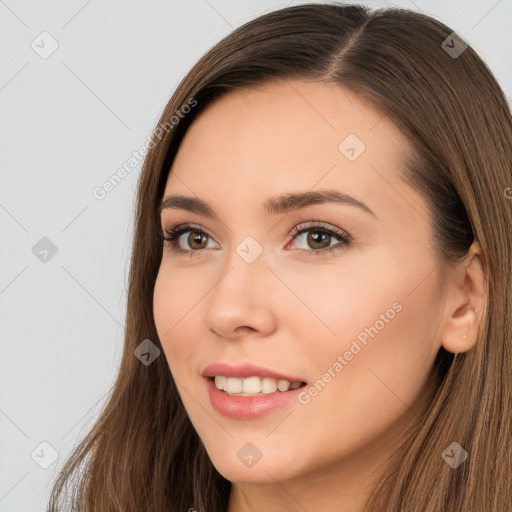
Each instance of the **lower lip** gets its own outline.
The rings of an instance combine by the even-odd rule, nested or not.
[[[228,394],[224,391],[218,389],[212,379],[206,379],[211,404],[216,411],[225,416],[237,419],[255,419],[269,414],[293,402],[303,390],[304,386],[285,392],[277,391],[274,393],[264,394],[256,396],[233,396]]]

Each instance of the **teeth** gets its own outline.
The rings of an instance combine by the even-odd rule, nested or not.
[[[277,383],[277,387],[281,392],[288,391],[290,388],[291,384],[289,381],[283,380],[279,380]]]
[[[233,378],[227,378],[226,382],[225,383],[225,390],[230,394],[238,394],[242,392],[242,381],[241,379]]]
[[[261,382],[261,387],[260,391],[265,394],[268,394],[273,393],[277,391],[277,380],[272,378],[264,377]]]
[[[226,378],[227,377],[221,376],[215,376],[215,383],[218,389],[219,389],[223,390],[225,386]]]
[[[281,392],[297,389],[301,386],[301,382],[290,382],[286,380],[278,380],[273,378],[265,377],[261,378],[256,376],[245,378],[237,378],[221,376],[215,376],[215,384],[218,389],[226,391],[229,395],[251,396],[274,393],[278,390]]]
[[[241,391],[245,393],[259,393],[261,390],[261,381],[259,377],[248,377],[250,378],[240,379],[235,379],[237,380],[241,380],[242,384],[241,385]]]

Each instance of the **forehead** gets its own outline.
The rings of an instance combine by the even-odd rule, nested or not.
[[[250,201],[262,204],[267,197],[281,193],[304,191],[316,188],[333,188],[358,196],[375,205],[375,211],[398,199],[400,194],[414,194],[413,190],[399,179],[399,170],[409,149],[407,139],[388,118],[372,108],[354,93],[334,84],[290,80],[229,92],[204,110],[189,128],[180,146],[167,181],[165,194],[180,193],[210,198],[212,203],[224,203],[228,207],[245,207]]]

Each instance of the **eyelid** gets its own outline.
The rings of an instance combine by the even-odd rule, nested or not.
[[[290,232],[288,236],[296,237],[298,235],[308,231],[312,231],[316,229],[326,231],[338,237],[343,239],[348,242],[352,241],[352,236],[346,231],[333,225],[325,223],[320,221],[316,221],[312,219],[313,220],[296,225]]]
[[[165,241],[166,236],[174,236],[173,240],[175,241],[184,233],[189,231],[202,233],[206,235],[218,245],[220,245],[210,233],[205,228],[198,224],[186,222],[182,223],[179,223],[175,225],[171,225],[170,227],[161,229],[161,235]],[[191,251],[182,251],[185,252],[193,252]]]
[[[287,236],[291,236],[296,235],[300,232],[309,229],[320,228],[332,231],[341,236],[342,235],[348,239],[352,238],[349,233],[342,229],[332,225],[311,219],[310,221],[306,221],[294,226]],[[215,241],[215,238],[203,227],[199,224],[184,222],[185,223],[180,223],[167,228],[161,228],[159,233],[164,234],[165,232],[176,231],[183,229],[197,230],[206,234]]]

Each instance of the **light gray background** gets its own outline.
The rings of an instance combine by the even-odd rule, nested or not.
[[[206,50],[239,25],[265,12],[301,2],[210,0],[152,2],[83,0],[39,2],[0,0],[0,223],[2,235],[0,269],[1,382],[0,407],[0,512],[32,512],[45,510],[51,484],[69,452],[92,425],[115,378],[122,349],[128,264],[132,241],[134,195],[141,164],[101,201],[92,196],[93,188],[100,186],[144,143],[180,79]],[[355,2],[370,5],[396,5],[423,11],[447,23],[477,50],[497,76],[509,99],[512,95],[511,28],[512,0],[435,1],[405,0],[392,2]],[[30,45],[45,30],[58,42],[58,50],[43,60]],[[40,261],[31,250],[42,237],[48,237],[59,251],[45,262]],[[49,443],[59,456],[46,470],[39,465],[51,462],[52,450],[41,442]]]

